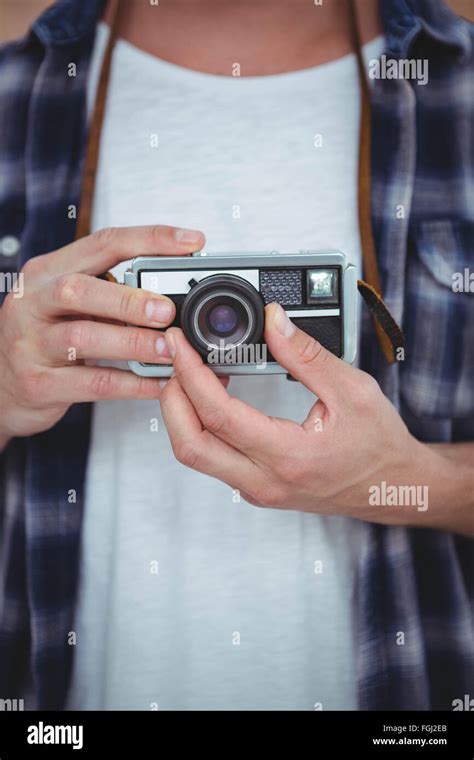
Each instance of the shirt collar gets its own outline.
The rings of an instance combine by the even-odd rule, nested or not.
[[[60,0],[47,8],[33,24],[32,30],[44,45],[48,47],[60,47],[79,43],[93,32],[97,23],[101,16],[106,0]]]
[[[462,60],[466,60],[470,57],[471,47],[471,40],[469,23],[457,15],[446,6],[442,0],[380,0],[380,11],[386,37],[387,53],[396,58],[406,58],[412,43],[419,33],[423,32],[432,38],[435,42],[452,48],[460,54]]]

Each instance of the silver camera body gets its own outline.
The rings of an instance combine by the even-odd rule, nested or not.
[[[140,257],[133,260],[124,277],[124,284],[168,296],[176,305],[176,318],[171,326],[180,326],[190,342],[217,374],[234,375],[275,374],[288,373],[271,355],[263,338],[265,304],[279,302],[293,323],[316,339],[331,352],[350,363],[355,360],[357,349],[357,288],[356,269],[339,250],[323,251],[308,251],[288,254],[275,252],[249,254],[237,253],[223,255],[200,252],[187,257]],[[173,370],[172,364],[152,364],[130,361],[129,366],[137,375],[169,377]]]

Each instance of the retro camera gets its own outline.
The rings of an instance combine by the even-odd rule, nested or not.
[[[337,356],[351,363],[355,360],[357,340],[356,270],[343,253],[336,251],[312,251],[292,254],[270,253],[211,255],[200,252],[190,257],[142,257],[134,259],[125,274],[124,284],[168,296],[176,305],[176,318],[172,325],[181,327],[188,340],[217,374],[244,374],[287,373],[272,356],[263,338],[265,304],[278,301],[296,326],[319,341],[322,345]],[[172,372],[172,365],[150,364],[131,361],[129,367],[139,375],[168,377]]]

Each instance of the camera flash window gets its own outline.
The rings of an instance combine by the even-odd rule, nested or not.
[[[308,304],[338,304],[338,277],[336,268],[328,268],[326,269],[307,269],[307,298]]]

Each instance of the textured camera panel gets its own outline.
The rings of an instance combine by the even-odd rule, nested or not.
[[[340,317],[307,318],[295,318],[292,320],[296,326],[316,339],[329,351],[339,357],[342,357],[342,344],[341,321]]]
[[[283,270],[264,270],[260,271],[260,291],[265,304],[276,302],[285,306],[298,306],[303,304],[302,291],[302,275],[301,270],[281,269]]]

